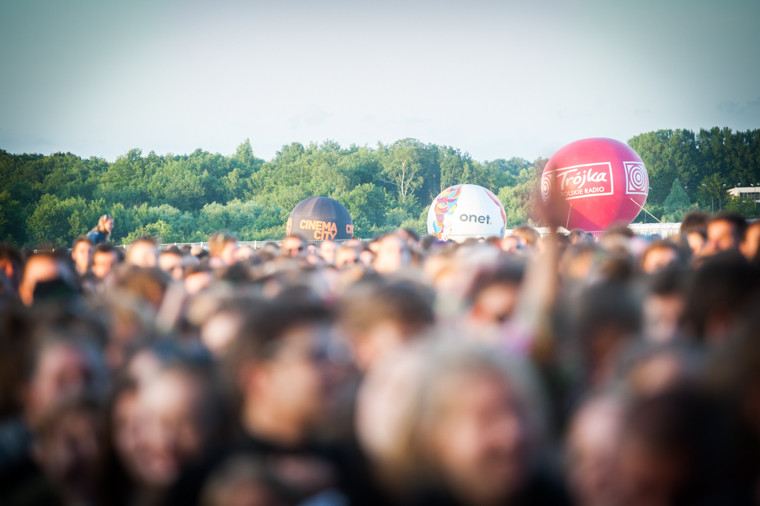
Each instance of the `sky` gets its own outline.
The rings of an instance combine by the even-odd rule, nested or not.
[[[479,161],[516,157],[530,160],[550,156],[565,144],[587,137],[609,137],[625,141],[638,134],[661,129],[727,127],[739,131],[760,128],[760,0],[500,0],[437,1],[287,0],[129,0],[1,0],[0,5],[0,148],[13,153],[71,152],[83,157],[97,156],[111,161],[135,148],[160,154],[184,154],[199,149],[230,155],[248,138],[256,156],[269,160],[285,144],[336,141],[343,146],[388,144],[406,137],[457,148]]]

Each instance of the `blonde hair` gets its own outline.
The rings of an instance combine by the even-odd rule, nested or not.
[[[399,353],[385,359],[370,370],[359,393],[357,416],[357,433],[368,454],[378,465],[382,477],[391,488],[402,490],[435,474],[435,456],[430,454],[426,436],[446,415],[446,411],[449,380],[472,375],[490,375],[498,381],[504,382],[515,395],[528,432],[529,443],[538,447],[543,438],[545,417],[544,402],[534,374],[526,360],[516,360],[502,351],[456,337],[443,337],[437,336],[405,346]]]
[[[109,214],[104,214],[99,218],[96,229],[105,235],[107,240],[110,238],[111,232],[105,230],[105,223],[110,220],[113,221],[113,217]]]

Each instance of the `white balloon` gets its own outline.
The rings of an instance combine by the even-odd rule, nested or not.
[[[503,237],[506,225],[506,213],[498,198],[490,191],[478,185],[466,184],[452,186],[440,193],[432,203],[428,213],[427,225],[428,233],[442,240],[451,240],[462,242],[469,238],[481,238],[494,236]]]

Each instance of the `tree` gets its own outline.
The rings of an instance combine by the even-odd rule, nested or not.
[[[711,213],[722,208],[723,201],[727,199],[727,186],[726,179],[718,173],[713,173],[702,180],[700,184],[699,195],[704,208],[708,208],[708,204]]]
[[[664,202],[664,209],[669,212],[674,212],[689,209],[690,203],[688,196],[684,190],[678,178],[675,178],[671,186],[671,190]]]
[[[421,187],[423,181],[422,177],[424,154],[425,147],[417,140],[408,138],[396,142],[388,148],[380,147],[383,169],[380,175],[381,180],[395,187],[397,194],[397,202],[404,207],[414,204],[413,198],[415,190]]]

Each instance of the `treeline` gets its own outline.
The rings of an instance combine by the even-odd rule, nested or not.
[[[0,149],[0,239],[24,246],[66,246],[93,227],[101,213],[109,213],[116,218],[112,241],[125,244],[142,235],[158,236],[165,242],[205,241],[211,233],[225,228],[236,232],[242,240],[282,238],[289,213],[300,200],[313,195],[330,196],[345,205],[354,219],[356,236],[369,237],[399,227],[412,227],[424,233],[428,205],[441,190],[456,183],[480,184],[494,191],[505,206],[510,227],[530,222],[539,176],[548,159],[527,160],[518,158],[479,162],[457,148],[404,139],[389,145],[379,144],[374,148],[355,146],[344,148],[332,141],[305,146],[296,142],[285,146],[269,162],[255,156],[250,141],[244,141],[230,157],[198,150],[188,155],[161,155],[132,150],[112,163],[98,157],[85,159],[69,153],[49,155],[14,155]],[[740,132],[717,128],[695,134],[686,130],[660,131],[636,136],[628,142],[643,158],[649,171],[651,189],[647,207],[655,216],[675,219],[692,207],[739,206],[747,214],[755,209],[741,202],[728,201],[725,190],[736,185],[760,182],[760,130]]]

